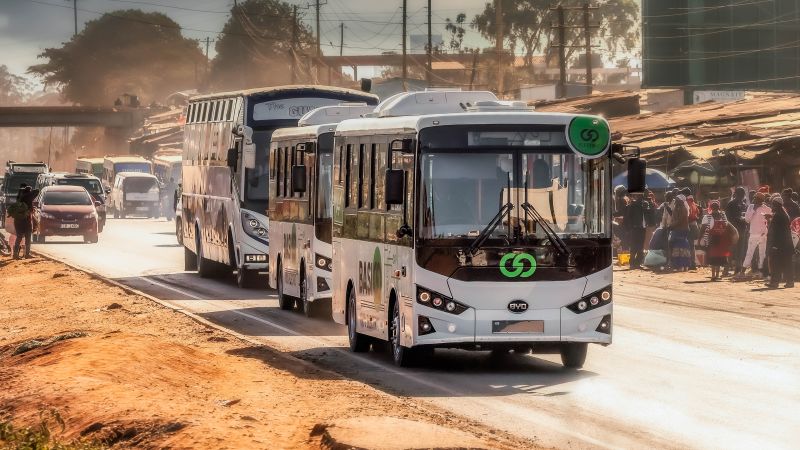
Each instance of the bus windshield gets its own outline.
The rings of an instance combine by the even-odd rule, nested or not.
[[[316,196],[315,228],[316,237],[324,242],[332,243],[332,194],[331,190],[332,184],[333,156],[333,133],[326,133],[319,136],[318,142],[317,161],[318,166],[317,170],[318,178],[316,184],[317,191]]]
[[[253,141],[256,147],[255,168],[251,169],[245,169],[245,179],[244,208],[249,210],[258,212],[263,214],[267,210],[269,193],[268,191],[269,175],[269,144],[272,133],[272,129],[267,131],[256,131],[253,135]]]
[[[609,236],[609,224],[605,216],[609,200],[605,192],[609,190],[609,158],[589,160],[578,157],[568,147],[551,148],[534,152],[530,149],[461,151],[453,150],[428,152],[421,155],[419,194],[419,238],[424,239],[436,239],[475,238],[485,228],[503,206],[510,203],[513,207],[490,237],[507,239],[518,238],[530,243],[547,237],[543,226],[525,211],[524,203],[533,207],[560,237],[600,238]]]

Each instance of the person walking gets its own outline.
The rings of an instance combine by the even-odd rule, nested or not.
[[[690,251],[688,239],[689,235],[689,228],[688,219],[689,215],[688,206],[684,195],[680,194],[675,198],[672,216],[672,224],[669,241],[670,251],[670,263],[672,268],[678,271],[687,271],[690,265]]]
[[[644,251],[647,222],[647,218],[650,213],[650,203],[644,200],[642,193],[635,193],[631,195],[630,203],[626,209],[623,221],[628,235],[630,248],[630,269],[640,269],[644,258]]]
[[[777,195],[772,198],[772,218],[769,224],[767,242],[770,254],[770,265],[771,279],[766,285],[771,288],[778,288],[781,281],[785,282],[785,287],[790,288],[794,287],[794,280],[793,259],[794,247],[791,235],[789,215],[784,207],[784,201],[782,197]]]
[[[736,188],[732,197],[725,208],[725,214],[728,221],[736,228],[738,235],[743,238],[732,249],[732,258],[731,265],[734,270],[734,275],[741,273],[744,256],[746,249],[747,222],[745,220],[745,216],[747,209],[747,205],[745,200],[746,192],[742,186]],[[728,272],[727,268],[722,276],[727,276]]]
[[[711,280],[716,281],[720,280],[721,272],[726,265],[731,254],[731,248],[734,241],[739,238],[734,227],[729,224],[721,210],[719,202],[713,200],[710,204],[710,213],[703,220],[703,224],[700,230],[701,235],[708,235],[707,250],[708,263],[711,268]]]
[[[17,199],[19,200],[12,206],[14,225],[16,237],[14,245],[13,254],[13,259],[20,259],[20,253],[23,239],[25,243],[24,257],[27,259],[31,258],[31,251],[32,227],[31,216],[33,208],[33,201],[35,197],[30,186],[26,185],[18,191]]]
[[[761,271],[762,275],[766,274],[767,242],[768,223],[767,218],[772,212],[771,208],[766,204],[765,194],[759,192],[754,195],[753,203],[748,208],[745,215],[745,219],[749,226],[749,231],[747,248],[743,262],[743,267],[751,270],[750,274],[753,275],[757,270]],[[758,263],[754,265],[753,260],[757,249],[758,253]]]
[[[784,208],[789,216],[790,221],[800,217],[800,205],[793,199],[794,193],[792,188],[786,188],[781,192],[781,197],[784,203]]]
[[[701,218],[701,214],[700,209],[692,195],[691,189],[687,187],[682,190],[681,192],[686,198],[689,214],[689,232],[690,264],[689,270],[696,270],[696,241],[700,238],[699,227],[699,221]]]

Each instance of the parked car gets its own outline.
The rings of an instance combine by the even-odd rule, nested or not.
[[[150,218],[159,217],[160,205],[160,190],[157,178],[150,174],[131,172],[124,172],[116,175],[112,188],[110,206],[113,211],[114,218],[125,218],[131,215],[138,215]]]
[[[85,188],[96,202],[101,202],[97,208],[99,223],[99,231],[102,232],[106,222],[107,210],[107,193],[102,184],[101,180],[97,177],[90,174],[76,173],[59,173],[48,172],[39,175],[36,181],[35,189],[40,190],[47,186],[56,185],[68,185],[81,186]]]
[[[49,236],[82,236],[85,243],[94,243],[98,242],[99,229],[97,208],[99,202],[94,201],[86,189],[80,186],[62,185],[44,187],[36,198],[33,205],[34,241],[43,243]]]

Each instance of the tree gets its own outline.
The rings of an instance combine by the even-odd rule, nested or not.
[[[500,0],[503,2],[504,32],[508,45],[513,52],[520,45],[524,51],[525,64],[529,66],[533,64],[533,55],[546,52],[550,44],[557,43],[554,36],[550,33],[551,25],[557,23],[556,12],[550,9],[553,2],[549,0]],[[610,61],[619,54],[633,52],[640,38],[638,23],[639,7],[635,0],[597,0],[591,3],[600,7],[592,12],[591,22],[600,26],[593,34],[595,41],[601,43],[601,50]],[[495,8],[493,2],[486,4],[484,11],[473,19],[471,26],[492,42],[496,37]],[[567,45],[578,46],[583,45],[583,14],[577,10],[566,13],[566,29]],[[585,0],[564,0],[560,3],[566,7],[576,7],[585,5]],[[571,59],[576,50],[583,50],[574,48],[567,48],[567,59]]]
[[[107,13],[95,20],[88,22],[83,30],[60,48],[48,48],[38,57],[46,59],[47,63],[31,66],[28,72],[43,78],[46,84],[58,86],[66,99],[84,105],[110,105],[123,93],[137,94],[145,102],[160,101],[172,92],[196,86],[198,72],[204,65],[205,59],[196,41],[183,37],[179,25],[164,14],[158,13],[147,13],[140,10],[124,10]]]
[[[15,105],[23,103],[28,97],[33,88],[30,82],[23,77],[10,73],[6,65],[0,65],[0,106],[6,106]]]
[[[448,44],[449,50],[457,53],[461,52],[465,33],[465,29],[464,24],[466,20],[466,14],[462,13],[459,13],[454,21],[447,17],[445,27],[446,31],[450,33]]]
[[[298,17],[295,23],[291,4],[278,0],[245,0],[231,10],[231,16],[225,25],[215,47],[218,54],[213,61],[210,82],[214,89],[236,89],[285,84],[292,82],[292,69],[296,71],[296,82],[308,81],[311,77],[309,66],[310,60],[308,56],[314,52],[315,41],[311,31]],[[293,43],[293,34],[296,29],[297,42]]]

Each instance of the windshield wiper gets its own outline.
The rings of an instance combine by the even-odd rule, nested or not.
[[[555,232],[549,224],[531,204],[525,201],[521,206],[524,211],[537,223],[541,225],[552,244],[560,253],[569,257],[570,255],[570,250],[566,244]]]
[[[502,221],[503,216],[513,210],[514,206],[510,201],[502,206],[494,217],[486,226],[468,248],[467,253],[471,258],[483,244]]]

